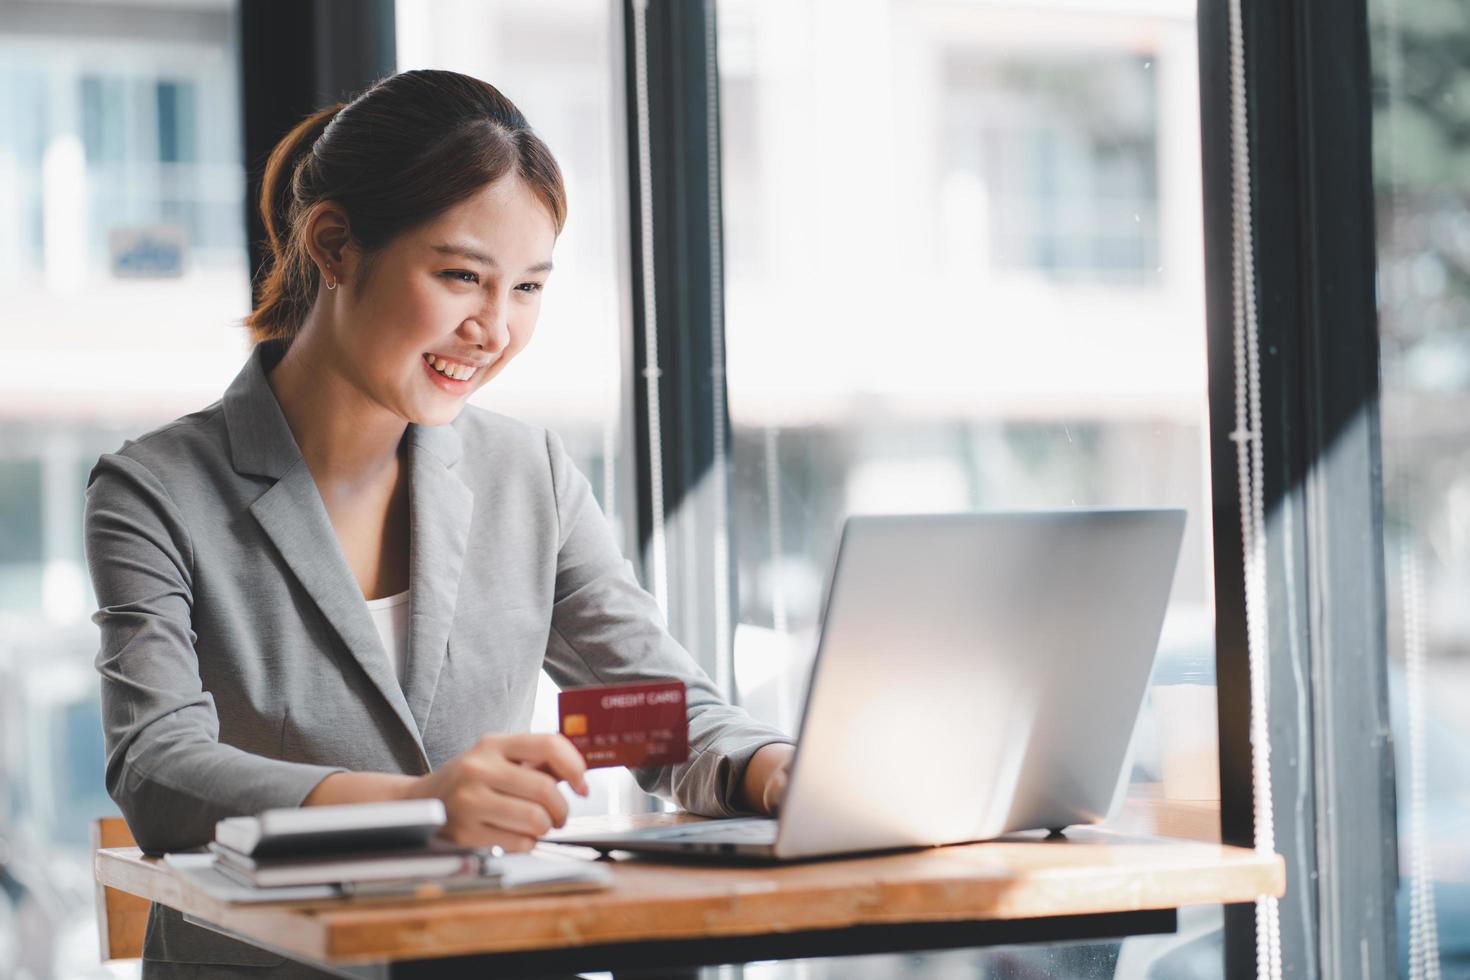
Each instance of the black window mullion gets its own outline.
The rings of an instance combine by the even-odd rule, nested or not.
[[[1393,975],[1396,856],[1392,754],[1388,731],[1376,322],[1366,7],[1362,0],[1242,0],[1259,337],[1267,534],[1271,780],[1276,849],[1287,862],[1288,894],[1280,903],[1284,976]],[[1230,844],[1255,845],[1249,683],[1237,470],[1233,322],[1228,0],[1201,0],[1199,12],[1204,179],[1223,839]],[[1253,908],[1227,909],[1227,976],[1251,977],[1257,968]]]
[[[632,306],[633,437],[638,477],[637,540],[646,584],[652,589],[658,519],[653,503],[652,480],[662,489],[663,545],[668,587],[667,604],[670,629],[713,677],[728,676],[730,649],[728,619],[718,609],[734,610],[733,556],[711,546],[726,533],[730,473],[724,457],[730,430],[725,402],[718,140],[718,90],[714,59],[715,0],[649,0],[640,12],[636,0],[623,0],[624,49]],[[649,374],[648,303],[645,293],[645,204],[651,211],[656,370]],[[648,112],[640,124],[635,18],[641,17],[644,33],[643,70]],[[641,140],[646,135],[651,194],[643,201]],[[660,461],[655,467],[651,442],[659,441]]]
[[[244,159],[247,183],[245,200],[250,270],[255,289],[268,255],[264,225],[257,208],[266,159],[278,141],[306,115],[331,102],[350,97],[396,69],[394,0],[303,0],[283,3],[278,0],[239,0],[239,26]]]

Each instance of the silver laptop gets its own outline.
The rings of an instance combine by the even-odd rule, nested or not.
[[[554,833],[546,840],[610,850],[722,856],[727,859],[785,860],[990,839],[1019,829],[1059,829],[1103,820],[1123,796],[1129,743],[1145,695],[1186,521],[1183,510],[1072,509],[1063,511],[850,517],[844,527],[830,583],[788,789],[779,819],[738,818],[603,834]]]

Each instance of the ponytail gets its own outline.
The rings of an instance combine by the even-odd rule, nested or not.
[[[296,125],[275,147],[267,160],[261,187],[260,207],[270,252],[257,306],[245,319],[253,342],[294,336],[313,304],[319,276],[306,248],[300,226],[306,212],[302,194],[305,171],[315,163],[312,148],[346,103],[338,103],[312,113]]]

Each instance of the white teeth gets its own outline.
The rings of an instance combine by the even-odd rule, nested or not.
[[[427,363],[441,374],[453,380],[469,380],[478,368],[451,362],[431,353],[425,353],[424,358]]]

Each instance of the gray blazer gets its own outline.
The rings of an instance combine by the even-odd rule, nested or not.
[[[89,480],[85,522],[87,556],[97,598],[107,786],[142,848],[156,852],[202,845],[220,818],[299,804],[325,775],[345,769],[425,774],[466,749],[481,733],[526,731],[542,667],[562,687],[664,678],[682,678],[688,689],[690,758],[679,765],[633,771],[640,786],[697,813],[726,817],[748,761],[759,747],[790,738],[727,703],[693,659],[666,631],[659,608],[633,576],[586,481],[554,433],[473,407],[444,427],[409,425],[411,640],[401,686],[328,520],[323,502],[266,377],[285,345],[259,344],[220,402],[154,431],[100,459]],[[153,960],[238,965],[280,963],[280,959],[199,929],[155,906],[144,954]]]

